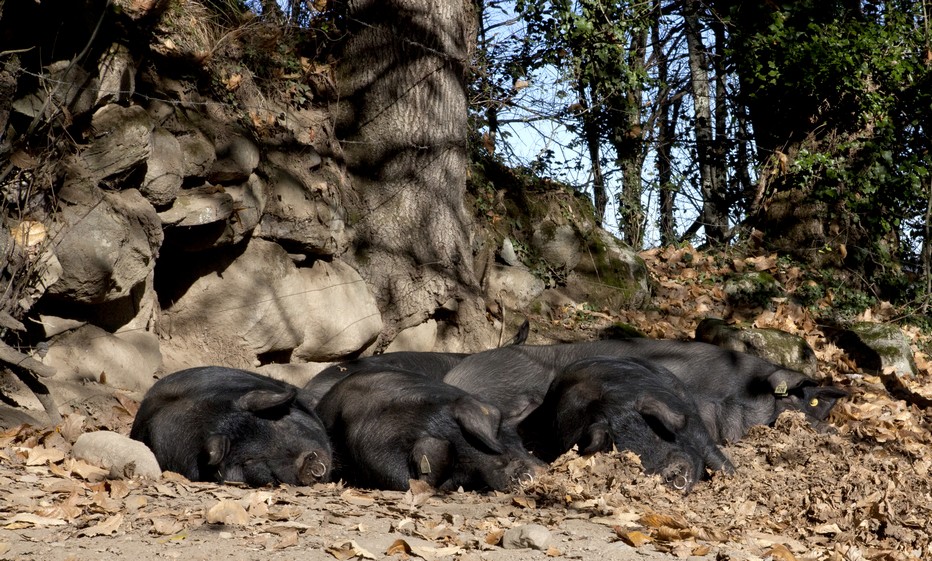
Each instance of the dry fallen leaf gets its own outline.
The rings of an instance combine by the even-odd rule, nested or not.
[[[240,525],[244,526],[248,525],[250,518],[244,507],[237,502],[229,500],[222,500],[208,510],[206,518],[208,523],[217,524]]]
[[[619,526],[615,526],[614,529],[617,535],[622,541],[628,545],[636,548],[653,541],[653,538],[639,531],[628,531]]]
[[[358,506],[370,506],[375,503],[375,499],[371,496],[362,491],[355,489],[346,489],[340,496],[342,500],[348,504]]]
[[[20,513],[2,521],[3,527],[7,529],[19,529],[34,526],[50,526],[67,525],[66,521],[59,518],[53,518],[45,517],[29,513]]]
[[[122,523],[124,514],[118,513],[106,519],[91,527],[83,529],[77,533],[80,536],[92,537],[100,535],[111,535],[117,531]]]
[[[273,545],[273,549],[283,549],[297,545],[299,540],[298,531],[295,529],[288,529],[279,533],[281,539]]]
[[[424,504],[428,499],[434,495],[435,491],[429,484],[423,481],[411,479],[409,482],[409,490],[405,493],[403,501],[405,505],[411,508]]]
[[[495,530],[487,534],[484,539],[485,543],[489,545],[498,545],[501,541],[504,535],[504,530]]]
[[[63,451],[55,448],[47,448],[43,446],[37,446],[28,450],[26,462],[27,466],[38,466],[48,464],[54,464],[64,460],[65,454]]]
[[[327,547],[326,551],[332,555],[337,559],[341,561],[355,557],[370,559],[377,559],[374,555],[360,546],[354,541],[347,541],[333,544]]]
[[[184,526],[177,518],[163,517],[159,517],[151,519],[152,525],[151,533],[152,532],[159,535],[170,535],[179,533],[183,530]]]
[[[664,515],[652,512],[648,512],[641,517],[638,522],[646,526],[656,528],[667,527],[675,529],[683,529],[688,528],[688,522],[680,516]]]
[[[796,561],[796,558],[787,547],[781,544],[776,544],[763,555],[772,557],[776,561]]]
[[[386,555],[394,555],[403,554],[407,555],[411,553],[411,548],[405,540],[399,539],[394,541],[391,545],[386,551]]]

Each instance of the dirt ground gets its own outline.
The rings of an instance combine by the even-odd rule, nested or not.
[[[743,440],[724,449],[738,469],[735,475],[716,474],[684,495],[641,473],[637,458],[626,452],[582,458],[571,452],[556,461],[547,474],[517,493],[436,493],[424,488],[403,493],[351,489],[336,483],[309,487],[250,488],[190,482],[170,473],[157,481],[111,478],[106,470],[73,459],[70,446],[81,432],[105,429],[127,434],[140,396],[95,384],[56,383],[50,387],[67,416],[58,428],[19,424],[28,418],[43,419],[40,404],[18,383],[6,377],[0,383],[0,422],[0,559],[82,560],[87,559],[299,559],[303,560],[394,559],[519,561],[528,559],[707,560],[827,560],[836,561],[932,559],[932,462],[929,411],[919,408],[932,393],[932,377],[922,354],[917,352],[920,376],[901,379],[893,398],[888,378],[861,374],[813,329],[804,333],[820,359],[821,375],[850,390],[852,395],[838,403],[827,425],[816,430],[796,414],[783,414],[774,427],[755,427]],[[567,311],[561,317],[535,318],[535,342],[539,342],[545,329],[573,339],[587,337],[589,329],[620,319],[610,313]],[[669,316],[623,316],[652,336],[686,337],[695,323],[674,318],[701,317],[690,309]],[[806,319],[776,308],[759,316],[755,323],[806,326]],[[535,535],[535,548],[504,548],[506,537],[523,529]],[[722,316],[715,298],[678,299]],[[683,289],[683,283],[661,284],[658,297]]]
[[[863,377],[853,389],[855,395],[838,406],[826,431],[816,431],[797,414],[784,414],[774,428],[756,427],[740,442],[725,449],[739,469],[735,476],[716,474],[684,496],[641,472],[636,457],[623,452],[581,459],[571,452],[556,462],[548,474],[516,494],[389,492],[350,489],[338,484],[260,489],[189,482],[178,476],[163,476],[162,480],[110,479],[106,470],[70,458],[70,444],[82,431],[104,429],[127,434],[139,396],[98,387],[52,388],[59,395],[74,395],[62,407],[72,411],[60,427],[15,426],[0,434],[0,559],[78,560],[83,559],[261,559],[273,554],[276,559],[441,558],[512,561],[550,557],[573,559],[798,559],[932,559],[932,485],[927,417],[902,402],[887,399],[882,384]],[[504,531],[533,523],[548,530],[538,549],[507,549],[500,546]],[[9,382],[5,393],[29,403]],[[29,413],[42,417],[36,403]]]

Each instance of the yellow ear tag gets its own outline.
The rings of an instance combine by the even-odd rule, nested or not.
[[[426,455],[422,455],[419,465],[420,471],[422,475],[426,475],[431,473],[431,467],[428,459]]]
[[[787,396],[787,385],[786,381],[782,381],[774,390],[774,394],[780,396]]]
[[[812,398],[809,402],[809,406],[811,407],[815,407],[818,406],[819,402],[818,398]]]

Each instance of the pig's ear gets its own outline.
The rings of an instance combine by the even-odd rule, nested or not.
[[[238,398],[235,405],[241,410],[253,412],[258,412],[289,404],[296,398],[296,389],[289,388],[278,391],[264,390],[254,390],[247,393]]]
[[[680,430],[686,425],[686,416],[671,409],[668,404],[652,396],[641,396],[637,399],[634,405],[635,410],[643,416],[657,419],[671,432]]]
[[[588,427],[579,443],[581,455],[590,455],[599,452],[611,452],[614,442],[611,434],[609,425],[604,422],[597,422],[592,424]]]
[[[812,384],[815,382],[803,373],[792,370],[782,368],[776,370],[767,376],[767,381],[771,389],[773,394],[779,397],[785,397],[789,391],[805,384]]]
[[[409,472],[413,478],[425,481],[433,487],[437,487],[448,478],[448,473],[455,460],[448,441],[432,437],[424,437],[415,442],[409,455]]]
[[[530,414],[541,405],[541,401],[527,396],[518,396],[513,401],[512,407],[502,412],[502,425],[509,427],[516,427]]]
[[[208,465],[215,466],[220,464],[229,452],[231,444],[230,439],[224,435],[216,434],[212,434],[207,437],[205,446],[208,456]]]
[[[469,396],[465,396],[456,400],[451,407],[451,413],[464,432],[476,438],[488,449],[498,454],[504,453],[504,449],[498,439],[498,434],[501,422],[501,413],[496,407],[481,402]]]

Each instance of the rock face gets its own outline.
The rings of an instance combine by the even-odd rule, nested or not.
[[[233,338],[256,355],[285,351],[295,351],[294,358],[304,362],[329,360],[360,351],[373,341],[381,329],[381,319],[373,298],[362,279],[351,267],[337,260],[330,262],[318,261],[310,268],[298,268],[280,245],[253,238],[241,253],[227,250],[211,254],[212,259],[180,272],[189,278],[176,277],[177,284],[166,290],[180,294],[164,312],[166,321],[172,325],[172,335],[185,335],[190,332],[208,331],[220,338]]]
[[[221,64],[204,65],[207,55],[224,58],[250,47],[231,34],[221,53],[181,27],[197,24],[207,9],[197,2],[117,0],[99,35],[107,39],[89,56],[78,57],[98,20],[75,19],[75,34],[61,37],[54,49],[60,60],[39,66],[28,57],[0,68],[0,122],[4,147],[19,136],[18,148],[9,152],[11,168],[3,187],[5,202],[20,215],[3,215],[0,246],[14,270],[32,275],[10,299],[17,322],[28,313],[37,327],[26,344],[48,350],[44,358],[65,378],[142,391],[165,369],[206,363],[297,372],[305,378],[318,367],[303,364],[334,361],[379,350],[480,350],[495,344],[502,319],[487,303],[516,318],[560,290],[560,298],[578,301],[610,295],[613,307],[641,306],[649,296],[644,268],[635,254],[597,228],[582,210],[564,205],[564,194],[542,193],[520,235],[469,231],[448,270],[437,266],[431,252],[450,249],[439,246],[419,254],[412,265],[405,254],[372,260],[385,239],[362,239],[361,180],[383,206],[400,194],[379,192],[381,179],[349,175],[328,96],[338,90],[325,73],[289,79],[295,90],[266,92],[241,60],[234,74]],[[482,289],[473,274],[469,258],[486,250],[465,243],[471,235],[484,237],[502,261],[484,269]],[[33,21],[65,17],[41,2],[25,11]],[[457,207],[451,228],[470,228],[460,200],[444,202]],[[435,209],[414,221],[439,238]],[[392,287],[381,308],[373,296],[376,287]],[[434,242],[423,232],[400,231],[399,236]],[[431,294],[428,305],[410,296],[421,292]],[[364,227],[376,235],[392,224]],[[397,305],[407,311],[393,316],[388,309]],[[87,11],[81,2],[67,16]]]
[[[64,204],[60,215],[63,231],[55,251],[62,268],[62,274],[58,281],[49,287],[49,293],[76,302],[91,304],[109,301],[127,296],[134,287],[143,282],[155,266],[155,260],[163,239],[161,223],[153,207],[134,189],[113,193],[104,191],[75,182],[63,189],[59,196]]]

